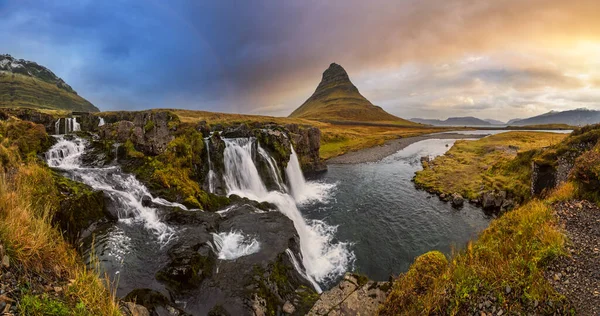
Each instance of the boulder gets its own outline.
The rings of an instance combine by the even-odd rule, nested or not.
[[[376,315],[380,305],[384,302],[391,287],[391,282],[378,282],[366,280],[361,282],[361,278],[359,278],[355,275],[347,272],[343,279],[339,284],[328,291],[322,293],[318,300],[311,309],[308,314],[313,316],[330,315]]]
[[[451,203],[453,207],[462,207],[464,203],[464,199],[461,194],[455,193],[451,195]]]
[[[169,252],[169,257],[171,258],[171,262],[156,274],[156,278],[167,285],[171,289],[175,291],[185,291],[196,287],[206,278],[212,275],[216,259],[215,255],[207,244],[203,243],[199,243],[190,247],[178,245],[174,246]]]

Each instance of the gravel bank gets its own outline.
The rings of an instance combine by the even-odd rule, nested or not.
[[[567,247],[568,255],[558,258],[551,263],[546,273],[546,277],[559,293],[563,294],[575,307],[577,315],[600,315],[600,208],[589,201],[572,201],[559,203],[554,206],[555,211],[561,225],[564,229],[569,240]]]
[[[412,144],[423,140],[432,139],[477,139],[488,135],[469,135],[454,133],[445,133],[443,134],[431,134],[419,136],[395,139],[387,141],[384,145],[373,147],[347,153],[343,155],[327,160],[327,164],[354,164],[372,162],[376,162]]]

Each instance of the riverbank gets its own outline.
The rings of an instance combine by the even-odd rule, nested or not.
[[[443,134],[430,134],[419,136],[400,138],[386,141],[383,145],[353,151],[327,160],[327,164],[356,164],[361,163],[376,162],[403,149],[412,144],[421,141],[429,139],[479,139],[488,135],[470,135],[455,133],[445,133]]]

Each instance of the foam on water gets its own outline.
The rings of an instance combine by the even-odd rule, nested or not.
[[[69,172],[75,178],[97,190],[103,190],[114,201],[119,204],[118,213],[119,220],[126,223],[140,222],[157,236],[159,242],[166,244],[174,237],[174,230],[161,221],[155,208],[143,205],[142,200],[148,197],[153,203],[171,207],[177,207],[187,211],[185,205],[170,202],[161,198],[153,197],[147,188],[132,175],[123,173],[116,166],[101,168],[87,168],[81,166],[81,157],[85,151],[86,141],[76,137],[71,140],[66,139],[61,136],[56,144],[50,148],[46,154],[47,162],[49,166]]]
[[[312,221],[308,224],[298,209],[294,196],[278,191],[268,191],[260,177],[252,157],[253,144],[255,140],[251,138],[238,138],[236,139],[224,139],[226,146],[224,154],[225,162],[225,172],[224,179],[229,195],[233,194],[262,202],[266,201],[276,205],[279,211],[292,220],[300,239],[300,245],[303,265],[306,270],[306,274],[318,282],[325,282],[334,279],[344,273],[350,266],[354,260],[354,255],[349,249],[348,243],[334,241],[336,227],[330,226],[322,221]],[[286,170],[286,175],[295,177],[291,183],[292,193],[295,188],[301,201],[317,197],[323,192],[315,192],[306,189],[312,187],[306,183],[303,176],[298,176],[301,172],[297,158],[294,152]]]
[[[260,243],[254,238],[245,235],[239,231],[230,231],[232,232],[213,233],[213,243],[219,259],[226,260],[234,260],[240,257],[256,253],[260,250]]]
[[[303,204],[311,202],[323,202],[330,196],[330,192],[335,186],[335,184],[331,184],[313,181],[309,182],[306,181],[299,164],[295,150],[292,148],[292,152],[286,170],[287,178],[291,188],[291,193],[295,201],[299,204]]]

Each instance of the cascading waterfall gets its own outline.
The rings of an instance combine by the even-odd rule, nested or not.
[[[210,139],[209,137],[204,139],[207,151],[208,163],[209,167],[209,171],[207,176],[208,178],[209,191],[210,193],[214,193],[215,187],[216,173],[214,172],[212,163],[210,155]]]
[[[134,222],[142,222],[146,228],[155,234],[160,242],[165,244],[174,237],[174,230],[159,220],[156,208],[143,205],[142,199],[148,198],[155,204],[171,207],[176,207],[187,210],[185,206],[178,203],[173,203],[160,198],[153,197],[145,186],[138,181],[134,176],[121,172],[119,168],[114,166],[102,168],[87,168],[81,166],[81,156],[85,153],[86,141],[77,137],[72,140],[68,140],[63,137],[59,136],[56,144],[50,148],[46,154],[46,159],[49,166],[69,173],[73,178],[90,186],[95,189],[104,191],[114,202],[118,203],[119,215],[119,220],[127,223]]]
[[[322,201],[327,198],[329,192],[333,185],[321,183],[310,183],[306,181],[301,169],[295,150],[292,145],[290,160],[286,168],[286,174],[290,187],[291,193],[297,203],[301,204],[313,201]]]
[[[259,144],[257,147],[259,155],[267,162],[269,167],[269,171],[271,175],[276,182],[280,191],[286,191],[285,189],[285,185],[283,185],[283,180],[282,180],[280,171],[273,157],[268,154]]]
[[[104,126],[105,124],[105,122],[103,118],[101,116],[99,119],[99,125],[98,123],[99,128],[100,126]]]
[[[234,139],[224,139],[226,146],[224,153],[225,170],[224,179],[229,195],[233,194],[259,201],[265,201],[275,204],[280,212],[292,220],[300,238],[300,245],[302,257],[302,262],[306,270],[306,276],[312,283],[323,282],[336,278],[345,272],[354,259],[353,253],[348,249],[349,244],[341,242],[334,242],[334,235],[336,228],[328,225],[321,221],[306,222],[296,205],[296,200],[291,196],[281,191],[268,191],[259,175],[258,171],[252,157],[253,143],[256,141],[252,138],[236,138]],[[287,174],[295,176],[301,172],[295,152],[288,164]],[[307,186],[299,183],[302,178],[296,178],[297,183],[292,185],[292,189],[301,190]],[[308,198],[308,191],[302,194]],[[318,285],[315,290],[320,291]]]
[[[60,117],[55,123],[54,127],[55,129],[55,135],[59,135],[60,133],[60,119],[61,121]]]

